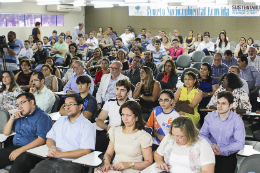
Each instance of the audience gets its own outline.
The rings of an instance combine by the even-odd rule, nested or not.
[[[226,50],[224,53],[224,57],[222,57],[222,63],[228,66],[229,67],[233,66],[237,66],[237,58],[233,57],[232,56],[232,51],[230,50]]]
[[[169,134],[171,122],[176,118],[180,116],[178,112],[174,110],[173,106],[174,104],[174,95],[172,91],[166,89],[165,91],[160,92],[159,99],[158,99],[160,106],[155,107],[152,112],[148,121],[147,122],[147,126],[152,128],[153,130],[153,140],[152,151],[155,151],[158,147],[161,142],[164,138],[165,136]]]
[[[95,37],[95,36],[94,32],[90,32],[89,38],[87,39],[86,43],[88,46],[88,51],[87,55],[90,59],[91,58],[95,49],[98,48],[98,41]]]
[[[113,28],[112,27],[108,27],[107,31],[109,35],[109,37],[112,39],[114,46],[116,42],[116,34],[113,33]]]
[[[29,35],[28,39],[29,41],[29,45],[30,43],[29,48],[30,48],[34,51],[37,47],[36,45],[36,41],[35,43],[33,35]],[[39,39],[39,41],[40,41],[40,40]]]
[[[111,73],[110,72],[109,68],[110,62],[107,58],[103,58],[101,61],[101,70],[97,71],[97,74],[96,72],[94,83],[97,85],[99,85],[101,81],[102,76],[105,74]]]
[[[98,30],[98,33],[96,35],[99,42],[101,41],[101,40],[104,36],[103,28],[100,27]],[[106,30],[105,32],[107,32]]]
[[[251,106],[248,94],[243,90],[242,86],[243,84],[239,77],[234,73],[226,73],[221,77],[222,84],[215,92],[210,101],[207,107],[213,109],[217,109],[217,94],[223,91],[228,91],[232,93],[234,97],[233,104],[233,109],[237,114],[241,114],[250,113],[252,108],[252,106]]]
[[[223,74],[228,72],[228,66],[223,63],[222,62],[222,55],[220,53],[216,53],[213,58],[213,63],[211,64],[212,74],[215,78],[219,81],[220,78]]]
[[[84,59],[82,58],[82,54],[78,52],[78,45],[77,47],[76,43],[71,43],[69,46],[69,52],[66,52],[64,58],[62,65],[63,66],[69,66],[73,64],[70,64],[72,58],[77,57],[79,57],[80,60]]]
[[[175,119],[171,122],[170,128],[170,132],[164,138],[157,149],[154,154],[154,159],[157,164],[159,169],[164,170],[168,172],[179,172],[177,173],[186,172],[206,172],[213,173],[214,171],[215,161],[214,154],[209,144],[206,140],[199,136],[199,130],[195,126],[193,122],[189,117],[182,116]]]
[[[174,101],[175,99],[176,105],[179,109],[178,113],[181,115],[187,116],[191,118],[191,119],[195,126],[196,125],[198,124],[200,119],[200,115],[198,112],[198,106],[200,102],[202,99],[203,95],[202,91],[198,89],[199,85],[199,83],[197,77],[194,72],[190,71],[189,71],[185,73],[184,80],[184,85],[178,88],[178,89],[175,94]],[[185,105],[180,102],[181,101],[188,101]],[[183,105],[179,107],[178,106],[178,105]],[[177,103],[179,101],[180,104]]]
[[[67,36],[66,37],[66,42],[68,46],[69,48],[69,46],[72,42],[72,37],[73,36],[69,35]]]
[[[173,60],[177,60],[178,57],[184,53],[185,53],[185,49],[182,47],[180,47],[177,39],[174,39],[172,42],[173,46],[169,48],[168,53],[167,51],[168,55],[170,55]]]
[[[35,67],[35,71],[39,71],[41,70],[41,66],[45,63],[45,59],[47,58],[49,54],[47,50],[43,48],[43,42],[41,41],[39,41],[35,44],[37,45],[37,49],[38,49],[33,56],[31,60]]]
[[[142,61],[141,57],[137,55],[137,56],[134,57],[132,63],[131,69],[124,71],[123,75],[127,76],[130,80],[133,85],[136,86],[137,83],[140,82],[140,69],[142,62]]]
[[[143,119],[146,121],[148,120],[153,109],[157,106],[159,106],[158,97],[159,99],[159,94],[161,90],[161,86],[159,82],[155,80],[154,79],[153,73],[151,69],[151,68],[144,66],[141,69],[140,73],[140,77],[141,81],[138,83],[137,84],[135,90],[133,94],[133,99],[139,99],[139,102],[142,108]]]
[[[72,161],[89,153],[95,149],[95,137],[96,139],[95,127],[84,117],[82,112],[83,106],[83,100],[80,96],[76,94],[71,94],[73,95],[68,95],[65,101],[64,107],[68,116],[61,116],[55,123],[47,134],[46,137],[46,144],[48,148],[48,153],[47,157],[50,158],[42,161],[35,166],[31,173],[43,173],[50,172],[54,170],[58,170],[58,172],[66,173],[77,172],[88,172],[88,170],[80,164],[73,163]]]
[[[44,85],[53,92],[58,92],[58,83],[57,79],[55,75],[52,75],[52,71],[53,71],[52,67],[48,64],[44,64],[44,66],[43,64],[41,70],[44,75],[45,79]]]
[[[29,44],[30,44],[28,40],[25,40],[24,43],[24,48],[22,49],[21,50],[18,56],[19,58],[20,59],[26,57],[27,57],[27,59],[31,60],[32,56],[33,56],[33,52],[31,48],[30,50]]]
[[[89,74],[94,78],[95,78],[96,73],[101,66],[101,62],[103,57],[103,52],[102,54],[101,48],[95,48],[94,53],[93,51],[93,56],[88,62],[86,66],[86,70],[88,73]]]
[[[135,46],[130,50],[134,52],[135,53],[130,52],[128,55],[129,59],[127,60],[131,63],[133,58],[136,56],[140,56],[142,60],[142,63],[144,59],[142,58],[145,58],[141,55],[143,55],[143,52],[141,51],[143,51],[141,46],[135,45],[137,46]]]
[[[158,73],[157,77],[156,75],[156,80],[159,81],[163,90],[166,89],[168,89],[174,92],[176,89],[176,85],[178,81],[178,78],[176,66],[174,61],[172,60],[167,60],[164,65],[163,72]]]
[[[145,48],[146,48],[147,45],[151,43],[149,43],[147,42],[146,35],[141,35],[141,43],[142,41],[141,46]]]
[[[134,50],[137,45],[141,50],[140,53],[141,51],[141,53],[146,51],[146,48],[141,45],[142,42],[140,38],[135,38],[134,47],[133,46],[130,50],[129,48],[130,52],[129,53],[129,57],[132,57],[133,56],[133,52],[136,50]]]
[[[142,35],[146,35],[146,30],[147,29],[143,28],[142,27],[141,34],[140,34],[135,38],[141,38]]]
[[[146,36],[146,40],[148,44],[152,44],[152,38],[151,31],[147,31]]]
[[[257,52],[256,48],[252,47],[249,47],[248,54],[248,65],[253,66],[260,72],[260,57],[259,55],[255,55],[258,53]]]
[[[199,135],[208,141],[215,155],[216,164],[215,167],[215,173],[234,173],[236,169],[237,165],[237,160],[236,155],[240,150],[244,148],[245,142],[245,129],[243,121],[236,113],[231,110],[233,107],[234,96],[230,92],[226,91],[218,92],[217,99],[217,110],[209,113],[205,118],[205,120]]]
[[[129,101],[125,103],[120,107],[120,113],[122,121],[121,126],[115,127],[111,127],[108,132],[110,140],[109,144],[104,156],[104,165],[96,172],[102,172],[110,170],[138,173],[142,170],[149,166],[153,163],[153,159],[151,147],[152,145],[152,138],[145,130],[145,123],[142,116],[141,106],[137,102],[133,101]],[[112,166],[110,163],[112,160],[114,153],[115,155]]]
[[[103,55],[107,55],[108,51],[109,53],[111,48],[114,44],[113,45],[113,40],[108,36],[109,34],[106,30],[104,33],[104,39],[103,37],[99,43],[99,47],[100,46],[103,52]]]
[[[36,106],[36,101],[34,97],[31,93],[24,93],[16,96],[16,103],[19,110],[12,114],[9,120],[4,128],[4,135],[9,136],[12,132],[16,132],[13,138],[13,143],[4,148],[0,149],[0,169],[4,169],[6,166],[11,165],[10,173],[28,173],[38,163],[43,160],[43,158],[30,154],[25,151],[45,144],[47,132],[51,129],[52,121],[50,117],[42,110]]]
[[[41,72],[34,72],[32,76],[31,77],[31,83],[30,94],[31,92],[34,96],[36,101],[35,104],[41,109],[45,112],[49,114],[52,110],[52,108],[55,102],[55,96],[53,92],[45,86],[45,78],[43,73]]]
[[[84,36],[83,36],[79,38],[79,44],[77,44],[77,51],[74,52],[76,52],[80,54],[81,54],[82,60],[84,60],[85,62],[87,55],[88,49],[88,45],[85,40]]]
[[[51,73],[51,74],[57,76],[55,77],[61,78],[61,75],[59,69],[55,66],[55,62],[54,58],[50,57],[47,57],[45,60],[45,64],[49,64],[52,68],[53,69]]]
[[[250,49],[250,47],[254,47],[256,50],[258,54],[259,52],[259,51],[254,44],[254,41],[252,37],[249,37],[247,43],[249,47]]]
[[[21,88],[18,86],[14,77],[14,75],[12,71],[3,71],[2,74],[2,86],[0,89],[0,110],[8,110],[17,109],[16,102],[16,97],[23,92]]]
[[[66,72],[63,78],[62,79],[64,85],[66,85],[66,84],[73,75],[75,74],[73,69],[73,65],[74,61],[79,60],[81,59],[79,57],[75,57],[73,58],[72,58],[70,63],[70,67]]]
[[[156,65],[153,61],[153,55],[152,51],[148,50],[145,52],[145,56],[144,60],[145,60],[141,66],[141,67],[146,66],[152,69],[153,73],[153,76],[157,76],[157,69]]]
[[[59,42],[56,42],[54,46],[52,48],[51,52],[55,54],[54,57],[55,60],[57,65],[60,66],[62,63],[64,59],[64,56],[68,49],[67,45],[64,41],[64,37],[65,36],[61,35],[59,37]]]
[[[31,75],[34,73],[31,70],[32,66],[31,61],[27,59],[24,59],[20,61],[20,69],[21,71],[17,73],[14,77],[14,78],[16,82],[20,87],[20,88],[26,92],[29,92],[30,87],[31,87],[30,81]]]
[[[58,39],[57,39],[53,37],[54,38],[51,38],[50,44],[52,48],[53,48]]]

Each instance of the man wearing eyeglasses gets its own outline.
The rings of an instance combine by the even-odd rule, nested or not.
[[[30,44],[29,40],[25,40],[24,42],[24,46],[25,46],[20,52],[18,56],[19,56],[19,60],[20,59],[23,57],[27,57],[30,61],[33,55],[33,52],[31,48],[30,50]]]
[[[31,87],[29,92],[33,94],[35,98],[37,106],[47,113],[51,113],[52,108],[56,99],[54,93],[50,90],[44,85],[45,79],[44,74],[41,72],[35,72],[31,77],[31,81],[32,87]]]
[[[41,66],[45,63],[45,59],[49,56],[49,54],[47,50],[43,48],[43,42],[41,41],[37,41],[36,46],[37,44],[37,49],[38,49],[33,56],[31,60],[32,62],[35,67],[35,71],[39,71],[41,70]]]
[[[237,160],[236,155],[240,150],[244,148],[245,140],[245,129],[243,121],[240,116],[231,110],[233,107],[233,102],[234,98],[233,94],[227,91],[223,91],[218,93],[217,98],[217,110],[210,113],[205,117],[203,126],[200,131],[200,136],[206,139],[210,144],[215,155],[216,160],[215,169],[215,173],[234,173],[237,165]]]
[[[64,35],[59,35],[59,39],[58,39],[59,41],[55,43],[54,47],[51,50],[51,52],[55,54],[54,58],[56,62],[56,65],[60,66],[63,62],[65,54],[68,50],[68,46],[67,45],[64,41],[65,37]]]
[[[16,99],[18,110],[17,112],[13,113],[4,128],[4,134],[9,136],[12,132],[16,133],[13,139],[13,143],[2,149],[0,149],[0,169],[2,169],[9,165],[12,165],[10,173],[27,173],[38,163],[43,159],[26,153],[27,150],[37,147],[46,143],[46,135],[51,128],[52,124],[51,118],[42,110],[36,105],[35,97],[30,93],[23,93],[18,95]]]
[[[72,161],[89,153],[95,149],[96,130],[92,123],[84,117],[82,112],[83,106],[83,100],[78,94],[72,94],[67,96],[64,106],[67,116],[61,116],[55,123],[51,129],[46,136],[47,137],[46,144],[48,148],[48,159],[42,161],[35,166],[31,173],[46,173],[54,171],[58,173],[75,173],[88,172],[87,168],[76,163],[73,163]]]

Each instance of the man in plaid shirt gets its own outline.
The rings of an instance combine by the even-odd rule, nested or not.
[[[223,74],[228,72],[229,69],[228,66],[222,63],[222,55],[220,53],[216,53],[213,58],[213,63],[211,64],[212,72],[212,73],[217,80],[219,81],[219,79]]]

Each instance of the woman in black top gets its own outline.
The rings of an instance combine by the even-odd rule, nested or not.
[[[45,60],[45,64],[47,64],[51,65],[52,69],[53,69],[52,74],[53,75],[54,75],[59,78],[61,78],[61,75],[59,70],[55,65],[55,60],[51,57],[47,57]]]

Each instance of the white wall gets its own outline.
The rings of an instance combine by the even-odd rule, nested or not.
[[[42,38],[44,36],[51,36],[53,30],[57,30],[59,35],[60,31],[61,32],[71,31],[72,33],[73,28],[79,24],[77,23],[85,23],[85,8],[82,8],[82,11],[80,12],[60,13],[62,12],[49,12],[45,9],[48,8],[44,5],[37,5],[36,3],[24,2],[22,3],[8,3],[6,8],[0,8],[0,13],[22,14],[37,14],[58,15],[64,15],[64,26],[41,26],[40,29]],[[28,39],[28,36],[32,34],[32,31],[33,27],[7,27],[5,28],[0,28],[0,35],[7,35],[8,31],[12,31],[16,32],[17,38],[21,39],[22,41]]]

